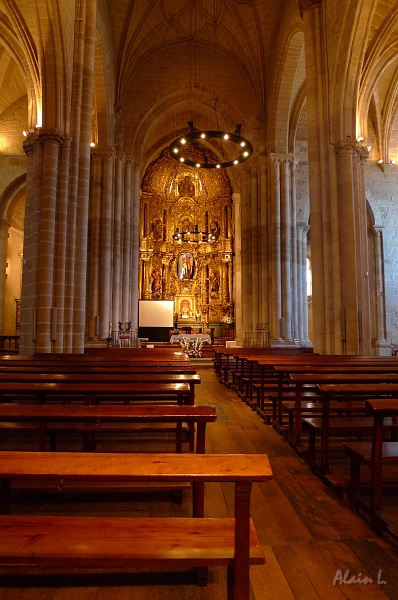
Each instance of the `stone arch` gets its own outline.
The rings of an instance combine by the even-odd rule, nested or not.
[[[23,217],[25,201],[26,175],[23,174],[12,181],[3,192],[0,199],[0,317],[0,330],[4,335],[18,335],[19,314],[21,291],[22,259],[23,255],[23,236],[24,228]]]
[[[362,71],[364,64],[364,50],[373,13],[372,3],[359,2],[351,0],[344,8],[345,12],[343,21],[343,26],[336,36],[335,45],[336,45],[335,54],[339,59],[335,62],[329,61],[329,79],[331,104],[330,108],[331,114],[335,115],[335,135],[337,140],[345,140],[349,135],[353,141],[359,136],[357,117],[358,105],[357,101],[360,85]],[[349,55],[351,60],[346,60]]]
[[[168,147],[172,140],[186,132],[187,126],[181,128],[181,123],[187,123],[192,117],[192,103],[195,91],[191,89],[190,91],[184,90],[179,90],[156,103],[142,118],[136,132],[130,142],[131,146],[128,147],[128,152],[141,159],[144,173],[147,166],[158,157],[163,150]],[[227,123],[237,120],[246,122],[242,115],[236,116],[236,109],[222,96],[219,100],[226,114]],[[203,128],[214,129],[214,115],[211,107],[205,107],[198,117]],[[236,182],[238,175],[232,168],[229,173],[231,180]],[[169,133],[162,137],[159,133],[164,130],[164,123],[167,123]],[[211,98],[213,91],[205,88],[200,91]],[[245,131],[245,137],[252,139],[254,131]],[[215,148],[211,148],[218,157],[222,158]]]
[[[291,124],[292,112],[295,116],[292,123],[297,122],[299,112],[304,101],[305,64],[304,61],[304,37],[302,32],[295,32],[289,40],[281,69],[280,79],[278,83],[278,91],[275,109],[274,126],[274,143],[276,152],[288,152]]]
[[[9,183],[4,189],[0,196],[0,219],[6,219],[12,202],[17,194],[22,190],[26,188],[26,173],[13,179]]]
[[[100,2],[97,19],[97,26],[95,50],[94,91],[93,126],[92,143],[98,144],[100,149],[105,149],[113,147],[115,140],[115,124],[118,129],[116,132],[116,145],[122,145],[118,140],[119,130],[122,125],[120,117],[122,116],[115,105],[115,76],[114,67],[115,61],[112,42],[110,38],[110,31],[107,22],[109,20],[108,9],[104,2]]]
[[[27,129],[33,129],[40,123],[41,115],[41,100],[40,85],[37,61],[34,56],[26,55],[23,48],[14,32],[5,25],[4,21],[0,20],[0,43],[7,51],[17,65],[25,84],[28,101]]]

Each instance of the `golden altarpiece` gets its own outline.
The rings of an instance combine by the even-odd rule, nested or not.
[[[231,187],[225,169],[199,169],[179,163],[165,150],[160,157],[148,167],[142,186],[140,233],[140,274],[139,293],[141,299],[155,299],[174,300],[175,320],[180,328],[185,324],[199,324],[205,327],[214,327],[222,336],[221,326],[233,320],[233,237]]]

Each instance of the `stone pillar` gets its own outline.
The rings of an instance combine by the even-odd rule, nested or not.
[[[4,274],[0,278],[0,334],[4,334],[4,320],[5,298],[6,271],[7,255],[8,229],[8,220],[3,218],[4,219],[0,219],[0,273]]]
[[[24,234],[24,243],[25,253],[23,261],[21,300],[21,317],[20,340],[19,348],[21,355],[32,355],[35,351],[36,332],[37,282],[38,250],[39,238],[40,206],[42,171],[43,147],[39,140],[39,134],[35,132],[28,135],[23,145],[27,156],[27,177]],[[25,251],[29,248],[29,254]]]
[[[297,296],[298,318],[297,324],[298,330],[298,335],[301,345],[309,346],[311,345],[308,337],[308,307],[307,284],[306,271],[307,273],[307,235],[309,230],[309,226],[305,224],[297,224],[297,283],[296,292]]]
[[[122,317],[123,321],[129,321],[131,316],[131,291],[132,287],[131,272],[131,249],[132,245],[131,237],[132,209],[133,180],[132,165],[132,159],[128,158],[125,164],[124,197],[124,208],[123,215],[124,229],[122,255],[123,259],[122,292]],[[137,287],[138,285],[138,267],[139,259],[137,259]]]
[[[288,342],[292,340],[292,315],[291,264],[292,260],[291,251],[291,215],[290,192],[290,166],[287,159],[281,161],[280,179],[281,189],[280,195],[281,209],[280,233],[281,255],[281,288],[282,310],[283,327],[282,334],[283,339]]]
[[[252,284],[252,311],[251,309],[253,327],[259,322],[259,303],[260,281],[259,241],[259,221],[258,198],[258,187],[257,166],[251,168],[250,173],[250,194],[251,216],[250,232],[251,246],[251,262]]]
[[[355,243],[358,253],[358,293],[360,300],[360,313],[358,316],[361,328],[360,335],[360,353],[367,355],[371,353],[371,320],[370,297],[369,268],[368,225],[368,218],[366,198],[365,179],[365,163],[369,156],[369,152],[366,146],[358,141],[354,164],[354,199],[356,228],[359,238]]]
[[[56,223],[59,153],[63,139],[59,132],[41,130],[40,137],[43,148],[43,172],[41,206],[40,216],[39,251],[40,261],[38,266],[37,289],[36,338],[36,352],[52,352],[52,332],[54,280],[54,266]]]
[[[243,327],[242,286],[242,233],[241,194],[236,192],[232,196],[233,219],[234,233],[234,251],[235,249],[233,260],[233,294],[235,325],[235,336],[239,344],[242,344],[244,339]]]
[[[259,219],[260,227],[259,238],[260,290],[260,295],[259,322],[269,324],[270,315],[269,300],[269,284],[270,280],[269,271],[269,248],[268,225],[269,219],[268,206],[269,196],[268,191],[267,166],[265,157],[260,157],[259,162],[260,179],[259,182]]]
[[[117,325],[119,321],[122,321],[121,306],[121,292],[122,280],[121,273],[122,265],[121,261],[122,239],[123,228],[122,219],[122,201],[124,194],[124,159],[122,154],[118,152],[115,162],[115,188],[113,218],[113,228],[112,251],[113,256],[112,265],[112,322]],[[118,327],[114,327],[116,330]]]
[[[335,145],[338,158],[339,178],[341,182],[340,189],[340,227],[342,263],[341,277],[342,285],[342,301],[344,325],[345,329],[344,345],[346,354],[370,354],[370,330],[368,268],[367,230],[366,223],[366,207],[364,201],[364,193],[360,180],[358,150],[358,143],[346,140]],[[358,216],[360,211],[363,211],[362,216]]]
[[[289,162],[290,170],[290,187],[291,209],[291,278],[292,300],[292,306],[291,310],[292,314],[292,335],[294,340],[300,340],[301,336],[299,333],[299,324],[301,320],[301,316],[300,307],[302,307],[302,299],[298,283],[299,275],[299,265],[297,231],[297,215],[296,192],[296,179],[295,175],[298,162],[296,159]]]
[[[101,233],[101,209],[102,193],[103,165],[102,154],[98,152],[92,152],[92,180],[91,203],[91,216],[90,257],[88,291],[88,309],[89,331],[89,339],[98,338],[100,331],[100,260],[102,244]]]
[[[111,274],[112,254],[112,229],[113,205],[114,158],[115,158],[114,152],[103,153],[102,209],[101,218],[101,257],[100,280],[100,338],[104,339],[108,337],[111,330],[115,330],[118,323],[112,323],[111,319],[112,295],[112,278]]]
[[[87,258],[88,234],[90,175],[90,157],[91,151],[90,146],[92,127],[92,116],[94,81],[94,62],[96,38],[96,24],[97,0],[86,0],[84,42],[84,59],[81,74],[81,94],[78,175],[78,201],[76,205],[76,221],[75,225],[76,235],[75,268],[73,283],[73,323],[72,352],[77,353],[83,353],[85,340],[86,324]]]
[[[140,188],[141,182],[140,178],[141,168],[141,164],[137,163],[133,166],[132,193],[132,224],[131,231],[132,233],[131,256],[131,326],[133,331],[138,329],[138,303],[139,275],[138,271],[139,259],[139,248],[140,206]],[[147,275],[146,273],[145,280],[145,284],[146,286]]]
[[[383,240],[382,227],[374,227],[375,241],[375,293],[377,321],[377,338],[375,344],[379,355],[391,355],[391,346],[387,344],[386,333],[385,295],[384,286],[384,280],[383,276],[384,270],[384,263]]]
[[[280,236],[281,226],[280,195],[280,161],[276,154],[270,154],[271,186],[271,215],[269,237],[270,235],[271,255],[271,292],[272,298],[271,302],[272,310],[270,329],[274,342],[280,341],[282,337],[281,319],[282,315],[281,280],[281,240]]]
[[[251,213],[249,171],[243,166],[241,177],[241,251],[242,261],[241,265],[242,285],[242,321],[243,331],[253,331],[253,325],[252,310],[253,304],[252,300],[253,294],[252,264],[251,255],[252,250],[251,243]]]
[[[53,352],[64,352],[65,348],[65,322],[66,282],[66,269],[68,249],[67,248],[69,184],[69,176],[71,145],[72,140],[70,136],[65,136],[65,140],[60,152],[59,177],[59,196],[57,208],[55,251],[54,297],[54,305],[57,311],[54,317],[53,325],[55,328],[55,338],[53,341]]]
[[[343,353],[343,329],[344,317],[341,299],[342,295],[341,285],[340,224],[337,169],[334,149],[330,141],[331,116],[329,111],[332,103],[328,102],[329,89],[328,72],[328,61],[325,51],[325,26],[323,19],[321,0],[300,0],[300,4],[305,42],[306,88],[307,113],[310,209],[313,288],[312,300],[314,328],[313,342],[314,350],[322,354]]]

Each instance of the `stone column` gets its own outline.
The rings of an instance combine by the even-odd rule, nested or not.
[[[321,353],[339,353],[343,352],[341,326],[342,308],[341,304],[340,255],[338,189],[335,160],[329,138],[330,116],[327,108],[331,106],[327,101],[329,90],[327,77],[328,71],[328,62],[325,53],[325,41],[324,37],[325,27],[322,14],[322,2],[318,0],[300,0],[300,4],[305,42],[306,88],[308,135],[309,183],[310,201],[313,290],[313,319],[315,324],[313,343],[315,351]]]
[[[239,344],[242,344],[244,339],[243,327],[242,286],[242,233],[241,194],[236,192],[232,196],[233,220],[234,234],[233,233],[234,244],[233,271],[233,295],[235,322],[235,335]]]
[[[253,294],[252,284],[253,286],[251,251],[252,251],[251,242],[251,212],[249,171],[243,166],[241,177],[241,250],[242,262],[241,266],[242,282],[242,321],[243,331],[253,331],[253,325],[252,310],[253,304],[252,300]]]
[[[375,293],[377,321],[377,338],[375,344],[379,354],[382,355],[391,355],[391,346],[387,344],[386,333],[385,295],[383,274],[384,272],[384,263],[383,240],[382,227],[374,227],[375,241]]]
[[[91,202],[91,223],[89,276],[88,287],[88,308],[89,330],[89,338],[99,338],[100,328],[100,258],[102,245],[101,240],[101,209],[102,193],[103,165],[102,154],[99,152],[92,152],[92,179]]]
[[[271,256],[271,303],[272,311],[270,329],[274,342],[281,341],[282,335],[281,319],[282,315],[281,280],[281,238],[280,240],[281,224],[280,195],[280,159],[274,154],[270,154],[271,186],[271,214],[269,234],[270,238]]]
[[[250,193],[251,215],[250,237],[251,239],[251,262],[252,284],[252,311],[251,309],[253,327],[259,322],[259,303],[260,281],[259,241],[259,221],[258,198],[258,187],[257,166],[251,168],[250,173]]]
[[[358,294],[358,277],[363,276],[359,271],[360,267],[359,252],[355,242],[359,240],[359,232],[356,227],[355,201],[354,186],[354,162],[356,158],[356,142],[345,141],[336,145],[341,183],[340,200],[340,222],[341,250],[344,257],[341,274],[342,288],[342,298],[344,333],[344,348],[346,354],[358,354],[360,350],[361,334],[361,303]]]
[[[132,161],[131,157],[126,160],[125,167],[124,194],[124,212],[123,217],[124,227],[123,246],[122,250],[123,260],[122,291],[122,317],[123,321],[129,321],[131,316],[131,291],[132,287],[131,282],[131,248],[132,200],[132,188],[133,182]],[[138,266],[137,267],[137,286],[138,284]],[[139,259],[136,260],[138,265]]]
[[[26,198],[25,212],[24,241],[25,255],[23,261],[21,300],[21,321],[19,350],[22,355],[32,355],[35,351],[36,332],[37,282],[38,253],[39,239],[40,207],[42,172],[43,149],[38,132],[29,134],[24,143],[24,149],[28,158],[27,171]],[[29,247],[29,255],[25,251]]]
[[[97,0],[86,0],[84,43],[84,59],[81,74],[81,97],[78,174],[78,201],[76,207],[76,221],[75,225],[76,235],[75,268],[73,283],[73,321],[72,352],[77,353],[84,353],[86,326],[87,255],[88,235],[90,173],[90,158],[91,150],[90,146],[92,127],[92,117],[94,78],[94,63],[96,36],[96,22]]]
[[[288,342],[292,340],[292,316],[291,263],[292,259],[291,252],[291,215],[290,192],[290,166],[287,158],[281,161],[280,177],[281,191],[280,203],[281,202],[280,240],[281,248],[281,289],[282,311],[283,326],[282,335],[283,339]]]
[[[307,284],[306,271],[307,273],[307,235],[309,230],[309,226],[305,224],[297,224],[297,285],[296,292],[297,296],[298,318],[297,324],[298,330],[298,337],[302,345],[309,346],[311,345],[308,337],[308,307]]]
[[[269,284],[270,280],[269,271],[269,239],[267,231],[269,219],[268,206],[269,196],[268,191],[267,166],[265,157],[260,157],[259,162],[260,179],[259,182],[259,217],[260,229],[259,238],[260,290],[260,297],[259,322],[265,323],[269,323],[270,316],[269,299]]]
[[[121,261],[122,232],[123,228],[122,219],[122,199],[124,195],[124,159],[122,154],[118,153],[115,160],[115,191],[114,200],[113,223],[113,233],[112,246],[113,250],[112,273],[112,322],[115,324],[122,320],[121,307],[121,270],[122,266]]]
[[[112,278],[111,274],[112,254],[112,229],[113,205],[114,158],[115,158],[114,152],[103,153],[102,209],[101,220],[101,257],[100,280],[100,338],[104,339],[108,337],[110,330],[116,330],[117,323],[112,323],[111,319],[112,295]]]
[[[8,229],[8,220],[3,218],[4,219],[0,219],[0,272],[4,274],[0,279],[0,334],[4,334],[4,318],[5,296],[6,277],[5,275],[6,271],[7,255]]]
[[[65,332],[64,328],[65,324],[66,281],[67,247],[68,221],[69,178],[71,146],[72,140],[70,136],[66,136],[60,151],[59,176],[59,197],[57,207],[55,253],[54,294],[54,305],[57,312],[54,316],[55,338],[53,341],[53,352],[64,352],[65,336]]]
[[[299,277],[299,265],[297,231],[297,215],[296,192],[296,179],[295,175],[298,162],[296,159],[289,162],[290,170],[290,187],[291,209],[291,266],[292,310],[292,333],[293,339],[298,340],[302,339],[299,333],[299,324],[301,320],[301,314],[300,309],[302,302],[298,281]]]
[[[36,352],[52,352],[52,331],[54,280],[54,266],[56,221],[58,176],[60,145],[64,142],[60,132],[41,130],[40,136],[43,147],[43,172],[41,206],[40,216],[39,251],[40,261],[38,267],[37,289],[36,340]]]
[[[357,273],[358,281],[358,293],[360,300],[360,313],[358,317],[361,329],[359,338],[360,346],[360,354],[370,355],[371,351],[371,318],[370,299],[369,266],[368,229],[368,217],[366,201],[365,178],[365,163],[369,156],[369,152],[366,146],[358,142],[353,166],[354,168],[354,200],[356,229],[359,238],[355,243],[358,254],[358,269]]]
[[[139,247],[140,207],[140,190],[141,180],[140,176],[141,172],[141,164],[135,163],[133,168],[132,201],[132,218],[131,237],[132,239],[131,250],[131,326],[133,331],[138,329],[138,291],[139,287],[138,280],[139,275],[138,271],[139,257]],[[147,275],[146,273],[145,280],[145,284],[146,286]]]

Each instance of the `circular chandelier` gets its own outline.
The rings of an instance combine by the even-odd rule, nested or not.
[[[195,167],[207,169],[222,168],[226,168],[240,164],[249,159],[253,152],[253,146],[249,141],[240,135],[241,126],[237,125],[235,133],[231,133],[217,130],[207,131],[195,130],[190,132],[175,139],[169,147],[169,152],[174,159],[184,164]],[[195,144],[195,140],[210,140],[212,139],[220,139],[226,142],[231,142],[237,146],[237,152],[232,159],[221,161],[211,162],[205,148],[200,151]],[[192,144],[198,152],[202,152],[203,160],[193,160],[184,155],[184,151]]]
[[[196,224],[193,231],[187,231],[176,228],[175,232],[171,238],[176,242],[201,243],[210,243],[214,242],[218,239],[215,234],[207,229],[207,227],[205,231],[199,231],[199,226]]]

